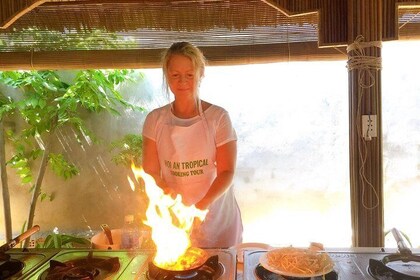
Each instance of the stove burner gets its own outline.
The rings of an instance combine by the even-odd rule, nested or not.
[[[110,274],[119,270],[120,266],[118,257],[106,258],[94,258],[91,254],[86,258],[76,259],[65,262],[61,262],[54,260],[50,260],[50,267],[44,271],[41,275],[39,279],[44,280],[70,280],[77,279],[81,280],[100,279],[104,279]]]
[[[381,261],[373,259],[369,260],[368,272],[373,278],[380,280],[384,279],[401,280],[415,280],[420,279],[420,267],[417,262],[417,265],[406,262],[405,263],[399,262],[394,265],[395,269],[390,267],[392,262],[388,263],[388,266]],[[417,276],[415,276],[413,272],[416,272]]]
[[[272,272],[266,269],[260,264],[259,263],[255,269],[255,274],[257,275],[258,279],[265,280],[338,280],[338,274],[334,271],[332,271],[327,274],[315,277],[293,277],[280,275]]]
[[[66,272],[64,277],[66,280],[77,279],[87,279],[85,280],[93,279],[99,274],[99,270],[95,268],[91,267],[83,268],[85,267],[75,267]]]
[[[23,262],[20,261],[15,259],[9,259],[9,260],[2,262],[0,262],[0,279],[6,279],[18,273],[23,270],[24,266]]]
[[[219,263],[218,255],[216,255],[211,257],[200,267],[196,269],[192,269],[191,271],[182,271],[178,272],[174,271],[169,271],[158,267],[151,262],[148,264],[148,268],[147,278],[150,280],[214,280],[219,278],[224,273],[224,269],[223,265]]]

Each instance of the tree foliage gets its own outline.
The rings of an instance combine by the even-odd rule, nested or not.
[[[77,166],[69,161],[61,151],[51,151],[51,144],[56,138],[55,134],[60,127],[71,127],[79,141],[83,137],[95,138],[92,132],[88,129],[82,116],[91,113],[97,113],[105,111],[119,115],[122,109],[142,110],[142,108],[129,103],[123,98],[118,89],[119,85],[125,82],[134,80],[134,72],[130,70],[86,70],[78,71],[72,83],[65,82],[56,71],[14,71],[0,72],[0,83],[20,90],[18,95],[11,97],[0,93],[0,121],[7,117],[19,118],[24,122],[23,129],[16,131],[8,129],[5,134],[7,138],[13,145],[12,157],[5,164],[15,169],[20,178],[23,185],[29,185],[33,195],[26,228],[32,227],[36,203],[38,199],[52,198],[47,194],[42,192],[42,185],[43,177],[48,166],[58,176],[65,179],[69,179],[79,173]],[[38,168],[37,173],[32,169],[36,166]]]
[[[129,167],[133,164],[137,166],[142,166],[142,150],[143,140],[142,135],[132,134],[127,134],[121,139],[112,142],[110,150],[111,152],[116,150],[117,152],[112,158],[113,162],[118,165],[123,165]]]

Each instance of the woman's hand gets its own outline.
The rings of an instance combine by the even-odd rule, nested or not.
[[[231,141],[221,146],[216,149],[217,175],[215,179],[209,189],[206,195],[199,201],[195,204],[196,208],[203,210],[208,209],[212,203],[225,193],[227,189],[231,186],[233,179],[236,163],[236,158],[237,150],[236,141]]]

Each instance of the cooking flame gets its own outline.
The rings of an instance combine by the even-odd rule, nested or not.
[[[187,206],[182,203],[182,196],[178,194],[175,199],[168,195],[164,194],[163,190],[157,186],[153,177],[144,172],[143,168],[138,168],[132,163],[132,169],[136,179],[142,178],[145,184],[145,190],[149,199],[149,204],[146,213],[147,220],[143,222],[152,228],[152,237],[157,249],[156,255],[153,262],[158,266],[163,268],[168,267],[172,267],[181,260],[183,256],[191,246],[189,235],[195,218],[204,220],[208,210],[200,210],[193,205]]]

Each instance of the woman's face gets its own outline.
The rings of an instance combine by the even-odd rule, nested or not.
[[[181,55],[174,55],[169,59],[168,66],[167,75],[167,79],[169,87],[174,94],[176,98],[188,96],[192,96],[195,94],[196,80],[195,70],[192,63],[191,59],[185,56]]]

